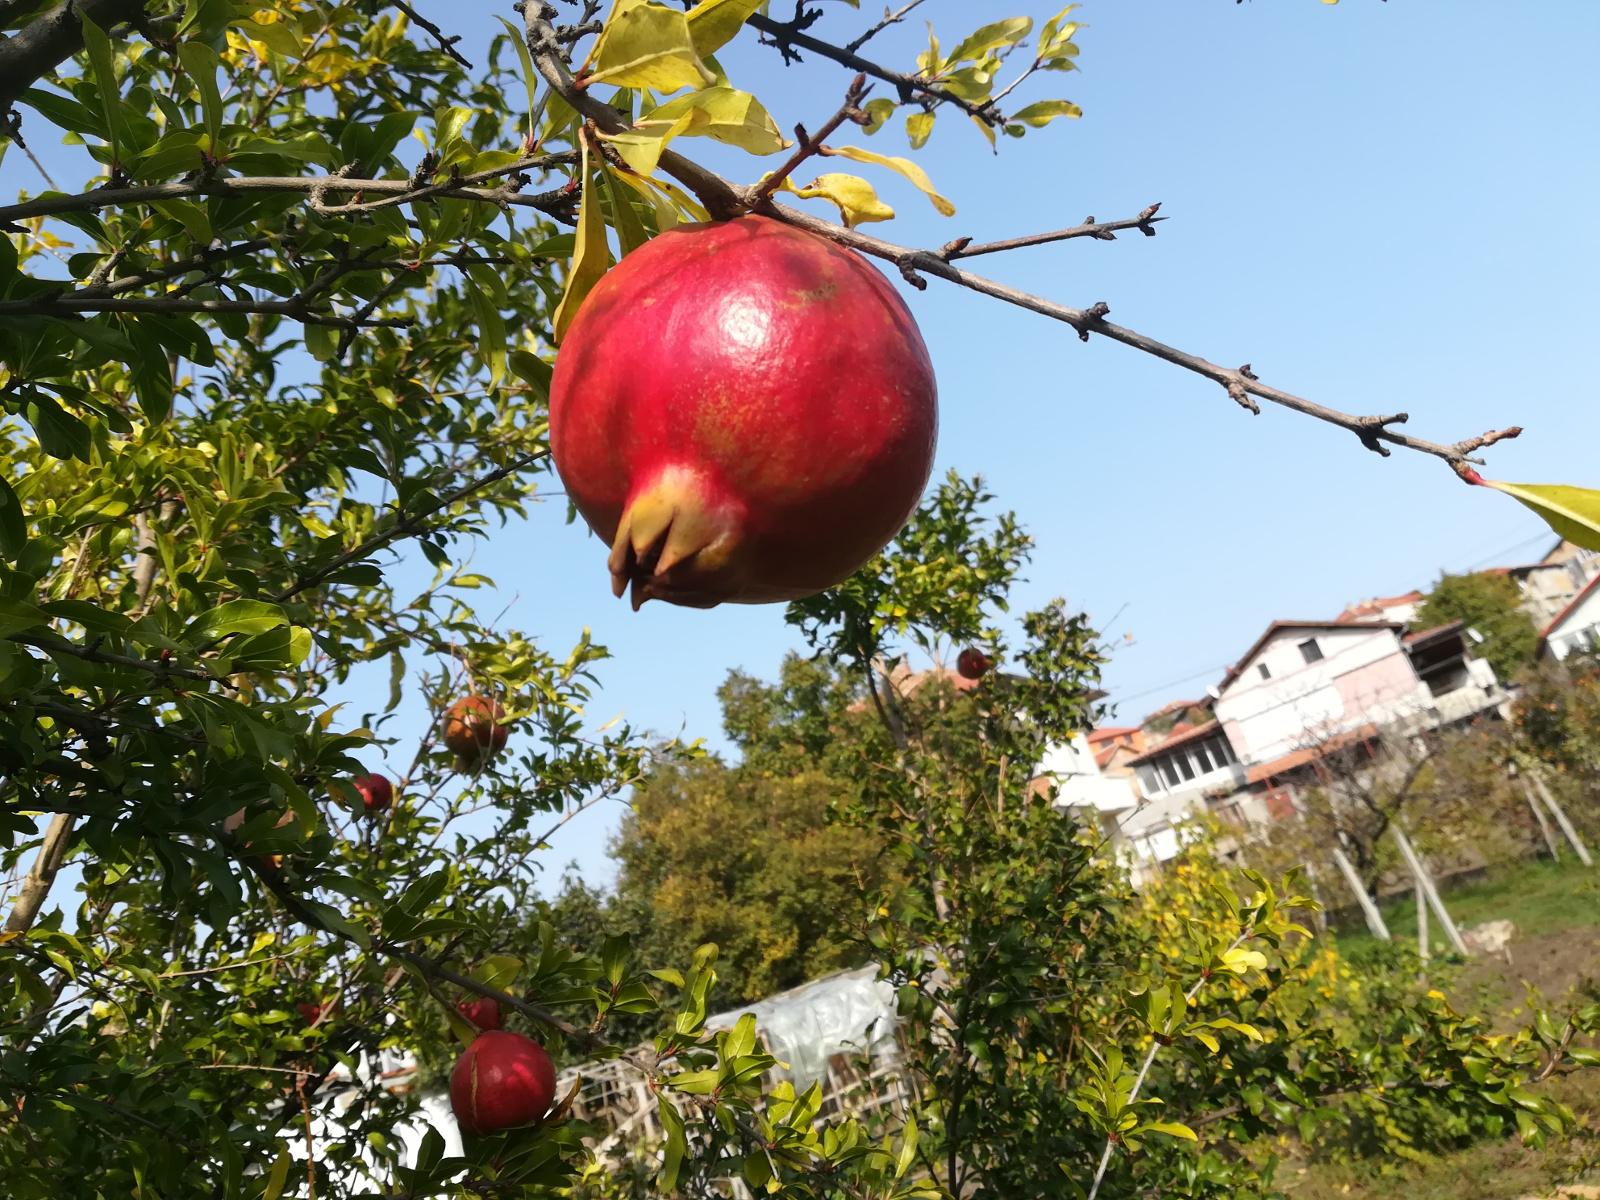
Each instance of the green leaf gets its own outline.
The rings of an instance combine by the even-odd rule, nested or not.
[[[1009,120],[1026,124],[1035,128],[1039,128],[1060,117],[1078,118],[1082,116],[1082,110],[1078,105],[1064,100],[1043,100],[1028,105],[1011,115]]]
[[[1191,1141],[1198,1141],[1196,1133],[1186,1125],[1178,1122],[1159,1121],[1147,1123],[1139,1127],[1135,1132],[1151,1132]]]
[[[968,36],[953,49],[946,61],[951,62],[976,60],[984,57],[997,48],[1014,45],[1031,31],[1033,23],[1030,17],[1012,17],[983,26]]]
[[[694,44],[686,14],[643,0],[618,0],[592,52],[587,78],[589,83],[609,83],[619,87],[646,89],[667,94],[685,87],[702,87],[716,82],[715,76],[705,67]]]
[[[552,319],[552,332],[554,340],[559,343],[584,300],[610,267],[610,250],[606,238],[601,204],[597,195],[597,181],[590,172],[587,145],[585,143],[582,174],[583,185],[574,254],[561,300]]]
[[[49,620],[47,614],[37,606],[0,596],[0,637],[7,637],[16,633],[46,626]]]
[[[260,1200],[277,1200],[283,1193],[291,1163],[291,1159],[287,1149],[280,1149],[267,1174]]]
[[[13,560],[21,553],[27,538],[27,522],[19,500],[8,481],[0,476],[0,557]]]
[[[681,1167],[687,1151],[687,1143],[683,1118],[671,1101],[658,1093],[658,1111],[666,1138],[662,1165],[658,1180],[661,1191],[667,1193],[674,1191]]]
[[[303,627],[287,625],[248,637],[232,646],[229,657],[234,670],[257,668],[290,668],[298,666],[309,656],[313,640],[311,631]]]
[[[221,63],[216,51],[202,42],[187,41],[178,46],[178,55],[185,69],[193,79],[200,94],[206,130],[210,139],[211,153],[214,157],[219,153],[223,113],[222,101],[216,80],[216,73]]]
[[[189,624],[182,635],[185,641],[201,642],[236,633],[258,634],[289,623],[282,607],[263,601],[240,599],[227,602],[207,611]]]
[[[120,90],[115,77],[113,54],[109,38],[104,30],[79,7],[78,14],[82,26],[84,43],[105,119],[107,136],[114,161],[120,161],[121,146],[127,141],[123,119]]]
[[[903,1178],[914,1161],[919,1138],[919,1131],[914,1117],[909,1117],[901,1133],[901,1144],[896,1160],[895,1179]]]
[[[689,32],[695,49],[702,57],[713,54],[736,35],[744,23],[762,4],[764,0],[701,0],[688,15]]]
[[[676,135],[706,136],[757,155],[772,154],[789,146],[766,109],[751,94],[729,87],[710,87],[673,99],[641,117],[630,130],[606,136],[634,171],[647,176],[655,170],[662,150]]]
[[[508,955],[494,955],[483,960],[471,972],[472,977],[487,986],[505,992],[510,992],[524,966],[522,959]]]
[[[1600,491],[1567,485],[1515,484],[1481,479],[1474,472],[1468,481],[1495,489],[1513,497],[1534,511],[1561,537],[1585,549],[1600,550]]]
[[[926,194],[937,211],[944,216],[952,216],[956,212],[954,205],[936,191],[928,175],[920,166],[908,159],[880,154],[860,148],[847,146],[843,147],[830,147],[826,152],[831,156],[843,157],[858,162],[881,165],[897,172]]]
[[[534,114],[537,107],[536,100],[539,77],[528,48],[524,31],[503,17],[498,18],[506,28],[511,42],[518,54],[526,89],[528,126],[526,136],[530,139],[536,136],[537,131],[534,127]]]

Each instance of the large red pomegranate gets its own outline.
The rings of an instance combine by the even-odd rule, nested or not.
[[[771,218],[751,215],[730,221],[677,227],[629,253],[589,294],[567,332],[556,359],[551,396],[551,450],[564,486],[591,528],[611,546],[609,565],[615,595],[630,587],[634,608],[651,598],[694,607],[789,600],[813,594],[846,578],[890,540],[913,511],[930,472],[937,428],[936,386],[925,345],[907,308],[882,274],[855,252]]]
[[[546,1115],[555,1098],[556,1082],[554,1067],[546,1051],[530,1038],[515,1032],[491,1030],[477,1036],[459,1058],[450,1076],[451,1105],[458,1124],[466,1133],[485,1134],[531,1123]]]
[[[969,680],[979,680],[993,668],[993,660],[981,650],[969,646],[960,652],[957,659],[957,670],[960,676]]]

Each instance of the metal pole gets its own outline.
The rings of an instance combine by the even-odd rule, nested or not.
[[[1359,903],[1365,917],[1367,926],[1374,936],[1386,941],[1391,940],[1391,935],[1379,911],[1364,887],[1355,869],[1340,847],[1334,846],[1331,851],[1332,857]]]
[[[1397,822],[1392,827],[1395,840],[1419,887],[1425,894],[1446,935],[1457,952],[1466,957],[1470,957],[1470,953],[1442,900],[1432,879],[1405,833]]]
[[[1559,864],[1561,860],[1559,850],[1543,808],[1537,799],[1527,777],[1523,776],[1521,780],[1523,790],[1528,804],[1534,814],[1553,861]]]
[[[1565,835],[1581,862],[1586,866],[1592,866],[1593,863],[1589,852],[1561,806],[1557,802],[1545,784],[1541,774],[1533,773],[1532,778],[1535,786],[1546,805],[1555,816]]]
[[[1417,923],[1418,951],[1420,959],[1423,963],[1428,962],[1430,956],[1428,911],[1426,899],[1422,887],[1418,883],[1415,888],[1415,901],[1417,909]]]

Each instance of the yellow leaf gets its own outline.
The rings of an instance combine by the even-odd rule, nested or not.
[[[641,117],[630,130],[606,136],[633,170],[646,176],[654,172],[663,149],[676,135],[706,136],[758,155],[772,154],[788,146],[767,110],[750,94],[728,87],[711,87],[681,96],[662,105]]]
[[[1600,550],[1600,491],[1565,485],[1516,484],[1486,480],[1473,474],[1471,481],[1500,491],[1516,499],[1534,511],[1561,537],[1586,549]]]
[[[913,149],[920,149],[926,144],[935,122],[935,113],[926,111],[919,111],[907,116],[905,126],[910,144]]]
[[[647,128],[659,121],[668,121],[674,124],[684,116],[689,117],[689,124],[683,132],[691,136],[705,136],[740,148],[757,155],[772,154],[791,145],[782,135],[772,117],[756,98],[748,93],[729,87],[710,87],[668,102],[640,119],[637,126]]]
[[[1264,970],[1268,963],[1265,955],[1258,951],[1236,947],[1225,952],[1221,960],[1223,968],[1236,974],[1241,974],[1250,969]]]
[[[596,181],[590,174],[588,146],[584,143],[581,178],[583,187],[573,258],[569,269],[564,293],[553,317],[553,341],[559,343],[584,300],[610,267],[610,254]]]
[[[752,13],[761,6],[763,0],[701,0],[688,15],[689,28],[695,49],[703,56],[711,54],[732,39]]]
[[[895,211],[879,199],[870,183],[858,177],[835,173],[821,175],[804,187],[796,187],[786,179],[784,189],[804,198],[824,198],[836,204],[847,227],[853,227],[859,223],[890,220]]]
[[[703,63],[691,37],[687,14],[642,0],[618,0],[593,49],[587,81],[668,93],[684,87],[700,87],[715,82],[715,77]]]
[[[859,162],[881,165],[899,173],[927,195],[935,208],[944,216],[953,216],[956,210],[954,206],[934,189],[931,179],[921,167],[908,159],[880,154],[856,147],[827,147],[826,154],[850,159]]]

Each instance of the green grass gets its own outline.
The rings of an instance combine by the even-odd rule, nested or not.
[[[1464,928],[1492,920],[1509,919],[1515,924],[1518,939],[1600,926],[1600,866],[1585,869],[1569,852],[1560,865],[1543,862],[1518,864],[1493,869],[1489,875],[1443,890],[1444,903],[1458,927]],[[1416,907],[1412,895],[1379,906],[1393,939],[1416,941]],[[1355,913],[1356,926],[1334,932],[1340,949],[1349,953],[1376,942]],[[1430,943],[1436,955],[1450,950],[1436,920],[1430,919]]]

